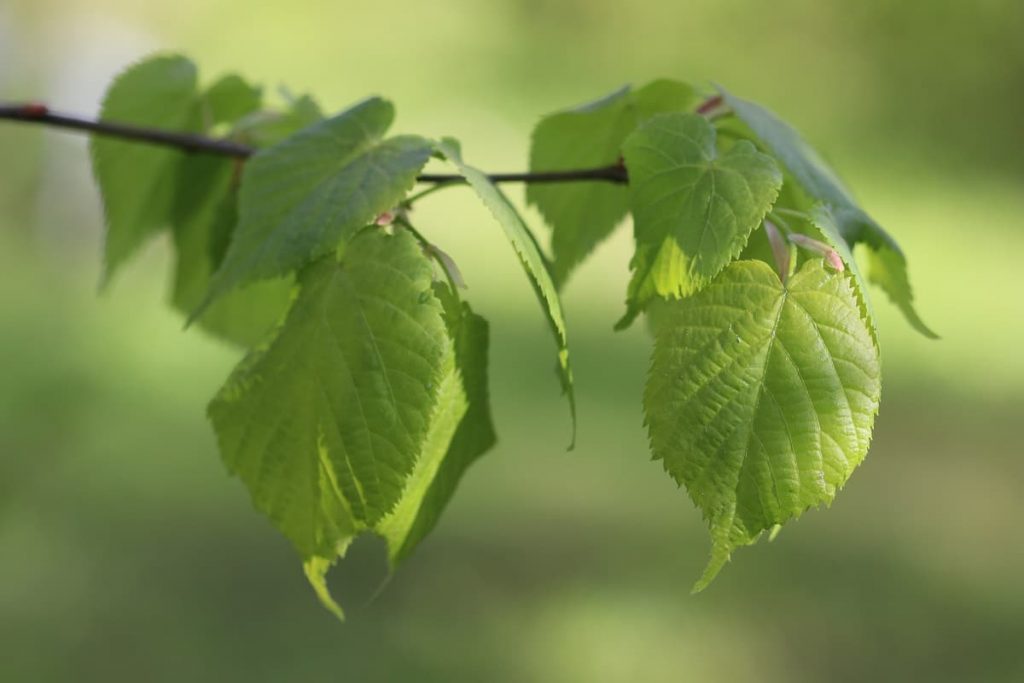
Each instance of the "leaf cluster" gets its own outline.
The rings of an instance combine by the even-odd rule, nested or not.
[[[181,56],[157,56],[131,66],[112,83],[103,104],[103,119],[226,138],[258,148],[247,161],[100,138],[92,140],[92,156],[107,220],[105,281],[150,237],[167,230],[177,255],[170,300],[191,322],[244,349],[245,353],[208,408],[226,468],[247,486],[254,505],[292,542],[319,597],[334,613],[343,614],[327,589],[326,573],[361,532],[383,536],[394,567],[430,532],[468,467],[495,444],[487,386],[488,323],[468,304],[455,261],[411,222],[409,208],[434,190],[412,193],[427,163],[447,163],[487,207],[513,247],[552,331],[558,375],[569,404],[575,439],[575,406],[567,327],[558,292],[574,269],[629,215],[636,242],[621,328],[646,313],[655,337],[643,403],[652,452],[703,513],[712,536],[711,561],[696,588],[706,586],[737,547],[833,498],[867,453],[880,394],[879,352],[867,283],[878,283],[920,332],[933,336],[914,310],[904,255],[889,235],[856,203],[834,173],[793,129],[763,108],[720,89],[716,93],[668,79],[617,91],[595,102],[547,116],[535,128],[530,153],[530,171],[559,171],[622,164],[629,186],[597,181],[527,185],[526,196],[551,228],[549,257],[514,205],[486,173],[466,163],[457,140],[388,134],[395,115],[393,104],[375,96],[327,117],[307,95],[268,104],[262,89],[233,74],[200,88],[196,67]],[[865,279],[852,253],[856,243],[867,246],[871,269]]]

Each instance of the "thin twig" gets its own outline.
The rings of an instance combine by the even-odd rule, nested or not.
[[[86,132],[97,135],[174,148],[190,153],[207,153],[243,159],[255,154],[256,148],[229,140],[212,138],[196,134],[177,132],[107,121],[96,120],[54,112],[45,105],[37,103],[0,105],[0,120],[8,120]],[[572,170],[489,174],[491,181],[497,183],[512,182],[535,183],[547,183],[585,181],[599,181],[623,184],[629,182],[626,168],[620,163],[602,167]],[[423,174],[416,179],[420,182],[440,185],[464,182],[464,178],[457,174]]]
[[[227,140],[214,139],[199,135],[143,127],[127,124],[95,120],[53,112],[45,105],[37,104],[26,104],[22,105],[0,105],[0,119],[32,123],[53,127],[87,132],[98,135],[176,148],[189,153],[203,152],[238,158],[245,158],[252,155],[256,150],[249,146]]]

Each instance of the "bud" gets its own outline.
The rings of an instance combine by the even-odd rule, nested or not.
[[[785,283],[790,272],[791,262],[790,248],[786,243],[785,238],[779,230],[772,222],[765,220],[764,227],[773,255],[781,281]]]
[[[827,264],[835,270],[842,273],[845,269],[845,265],[837,252],[830,245],[800,233],[793,233],[788,236],[790,241],[800,247],[822,256]]]

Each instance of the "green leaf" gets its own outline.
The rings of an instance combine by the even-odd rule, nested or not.
[[[152,235],[169,224],[178,163],[185,155],[173,149],[94,135],[90,141],[94,173],[101,192],[107,222],[104,281],[108,281],[118,267]],[[102,120],[177,131],[197,131],[199,127],[196,86],[198,73],[192,62],[181,56],[156,56],[131,66],[116,78],[105,94],[100,114]]]
[[[657,113],[690,110],[697,102],[697,95],[689,84],[668,80],[658,80],[636,90],[627,86],[593,103],[547,116],[540,121],[533,132],[530,156],[530,171],[548,171],[590,168],[615,164],[620,161],[622,143],[636,127]],[[606,182],[597,181],[567,184],[527,184],[526,194],[528,202],[535,204],[552,229],[553,278],[560,287],[565,282],[571,270],[608,236],[626,214],[628,207],[626,188]]]
[[[929,338],[937,338],[936,334],[924,324],[914,309],[912,293],[907,273],[906,259],[895,240],[859,206],[834,172],[815,150],[808,145],[792,127],[761,106],[733,95],[719,88],[726,103],[776,157],[809,196],[830,206],[843,237],[851,245],[860,242],[868,244],[877,255],[872,260],[871,280],[879,284],[903,313],[914,328]]]
[[[237,162],[210,155],[194,155],[180,161],[178,188],[173,216],[173,236],[176,255],[172,304],[187,316],[201,303],[209,286],[211,276],[218,262],[219,241],[229,239],[237,221],[236,194],[233,184]],[[245,347],[253,347],[264,339],[283,318],[291,299],[294,278],[288,277],[262,281],[230,291],[207,308],[197,322],[200,327],[217,336]]]
[[[416,177],[432,152],[431,143],[417,136],[401,136],[380,140],[393,119],[393,105],[379,98],[371,98],[340,114],[304,130],[273,147],[258,152],[245,164],[239,201],[240,220],[223,263],[215,275],[204,306],[234,287],[261,279],[283,276],[338,248],[382,212],[395,206],[413,185]]]
[[[468,467],[493,446],[496,440],[488,398],[487,363],[489,333],[487,321],[472,311],[466,303],[461,303],[447,286],[435,284],[435,291],[445,306],[445,318],[451,338],[455,341],[456,365],[451,375],[442,384],[440,405],[447,407],[436,414],[423,450],[402,499],[390,515],[381,522],[378,531],[387,539],[392,566],[398,565],[434,527]]]
[[[628,312],[619,327],[627,325],[652,297],[685,297],[701,289],[741,252],[750,235],[770,209],[782,185],[782,176],[772,158],[757,151],[750,142],[741,141],[719,156],[715,144],[715,130],[705,117],[695,114],[679,113],[655,116],[631,135],[624,144],[624,155],[630,178],[630,198],[637,246],[632,265],[635,272],[629,288]]]
[[[694,590],[705,588],[737,547],[753,543],[761,532],[799,516],[807,509],[831,501],[867,453],[880,394],[879,358],[847,275],[826,270],[819,258],[807,262],[785,287],[767,264],[759,261],[736,261],[698,295],[669,303],[659,325],[644,402],[653,453],[677,482],[684,484],[709,524],[713,545],[711,561]]]
[[[234,124],[241,119],[259,110],[262,104],[262,89],[249,83],[237,74],[227,74],[211,85],[202,96],[204,127],[208,129],[220,124]]]
[[[862,315],[867,323],[873,342],[878,345],[877,329],[870,299],[868,293],[867,284],[855,259],[849,244],[842,236],[841,231],[833,213],[829,206],[824,204],[820,204],[812,208],[810,215],[811,221],[830,246],[838,252],[844,263],[850,270],[853,276],[856,296],[862,311]]]
[[[244,142],[260,148],[269,147],[279,143],[303,129],[322,121],[324,117],[320,108],[312,97],[304,95],[289,102],[286,111],[259,111],[253,112],[239,120],[233,128],[233,134]]]
[[[445,284],[435,283],[434,292],[443,305],[445,322],[455,350],[454,363],[448,363],[439,387],[437,400],[415,468],[409,477],[401,498],[393,510],[369,530],[383,537],[388,545],[392,571],[432,529],[469,465],[493,446],[495,439],[490,413],[486,380],[488,333],[486,320],[474,314]],[[341,608],[331,596],[326,581],[326,573],[344,554],[348,540],[338,543],[337,556],[309,558],[304,564],[306,575],[321,602],[339,618],[344,618]]]
[[[212,155],[187,155],[178,162],[175,199],[172,211],[173,237],[176,255],[172,301],[173,305],[187,315],[201,303],[209,286],[211,276],[221,261],[237,222],[237,182],[243,161]],[[283,318],[291,299],[294,278],[288,277],[254,283],[231,291],[208,308],[197,322],[199,326],[214,335],[245,347],[255,346],[265,338]],[[261,107],[261,91],[234,74],[220,79],[201,96],[203,118],[207,126],[232,125]]]
[[[453,364],[454,352],[438,301],[431,291],[432,268],[416,240],[404,229],[391,236],[370,228],[349,243],[340,261],[331,254],[302,271],[298,297],[273,341],[263,350],[252,352],[244,359],[208,408],[226,466],[248,486],[254,504],[291,540],[303,558],[330,558],[360,530],[371,527],[396,507],[419,455],[438,401],[440,385]]]
[[[913,295],[908,276],[905,257],[899,249],[884,244],[872,250],[869,255],[869,280],[878,285],[886,292],[890,299],[903,314],[912,327],[925,336],[932,339],[939,339],[938,335],[921,320],[913,305]]]
[[[576,420],[575,401],[565,322],[557,290],[553,282],[546,262],[532,234],[514,207],[496,185],[481,171],[464,163],[458,145],[446,139],[437,144],[436,149],[457,168],[502,227],[527,273],[549,322],[558,348],[558,372],[563,391],[568,399],[572,424],[572,434],[569,449],[573,448],[575,442]]]

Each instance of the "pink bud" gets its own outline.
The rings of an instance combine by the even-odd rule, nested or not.
[[[838,253],[834,250],[830,250],[824,257],[826,262],[834,269],[839,272],[844,272],[845,266]]]
[[[382,213],[375,219],[375,224],[379,226],[387,226],[394,222],[396,214],[393,210],[389,210]]]
[[[780,279],[785,284],[790,270],[790,249],[785,242],[785,238],[779,230],[771,221],[765,220],[764,227],[776,264]]]
[[[840,256],[830,245],[800,233],[793,233],[788,236],[790,241],[798,246],[818,254],[822,256],[826,262],[836,271],[841,272],[845,271],[845,266]]]

